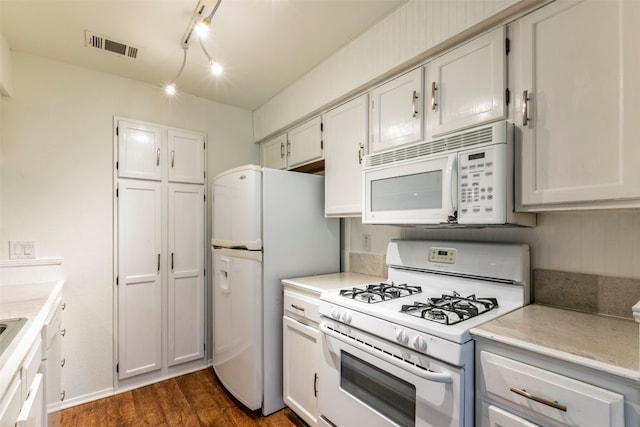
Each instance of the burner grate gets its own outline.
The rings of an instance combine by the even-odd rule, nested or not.
[[[394,282],[388,283],[382,282],[380,283],[370,284],[359,287],[355,287],[348,289],[344,289],[340,290],[340,295],[348,298],[367,303],[376,303],[408,296],[418,294],[422,292],[422,287],[405,284],[395,284]]]
[[[465,297],[463,297],[455,291],[451,295],[445,294],[438,298],[429,298],[426,303],[417,301],[412,304],[403,305],[400,311],[411,315],[444,324],[448,325],[452,325],[477,316],[498,307],[497,299],[493,298],[477,298],[475,294]]]

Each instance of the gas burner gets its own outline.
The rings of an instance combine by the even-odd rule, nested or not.
[[[421,287],[404,284],[387,283],[381,282],[383,283],[368,284],[361,287],[356,287],[348,289],[342,289],[339,294],[344,297],[367,303],[375,303],[417,294],[422,292]]]
[[[474,294],[467,297],[462,297],[456,291],[451,294],[444,294],[438,298],[428,298],[426,303],[417,301],[413,304],[403,305],[400,311],[411,315],[444,324],[451,325],[458,323],[496,308],[498,305],[496,298],[477,298]]]

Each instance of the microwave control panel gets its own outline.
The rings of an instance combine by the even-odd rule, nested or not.
[[[465,224],[500,224],[506,222],[506,193],[507,149],[506,144],[497,144],[463,152],[458,155],[459,180],[458,215],[458,223]]]

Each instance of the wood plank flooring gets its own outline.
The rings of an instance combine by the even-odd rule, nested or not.
[[[226,391],[216,378],[212,368],[209,368],[85,404],[61,411],[60,422],[63,427],[117,427],[150,425],[155,426],[199,426],[244,427],[254,426],[269,427],[302,427],[306,426],[287,408],[264,418],[259,411],[251,412]]]

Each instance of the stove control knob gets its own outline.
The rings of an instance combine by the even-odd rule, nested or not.
[[[413,346],[418,350],[424,351],[427,347],[427,343],[424,337],[419,335],[413,339]]]
[[[331,317],[337,320],[339,320],[341,316],[341,310],[340,310],[336,307],[334,307],[331,311]]]
[[[400,329],[401,330],[396,331],[396,341],[402,344],[407,344],[409,340],[409,336],[408,335],[404,330]]]
[[[352,319],[352,314],[349,312],[344,312],[346,313],[342,314],[342,320],[346,323],[348,324],[351,323]]]

